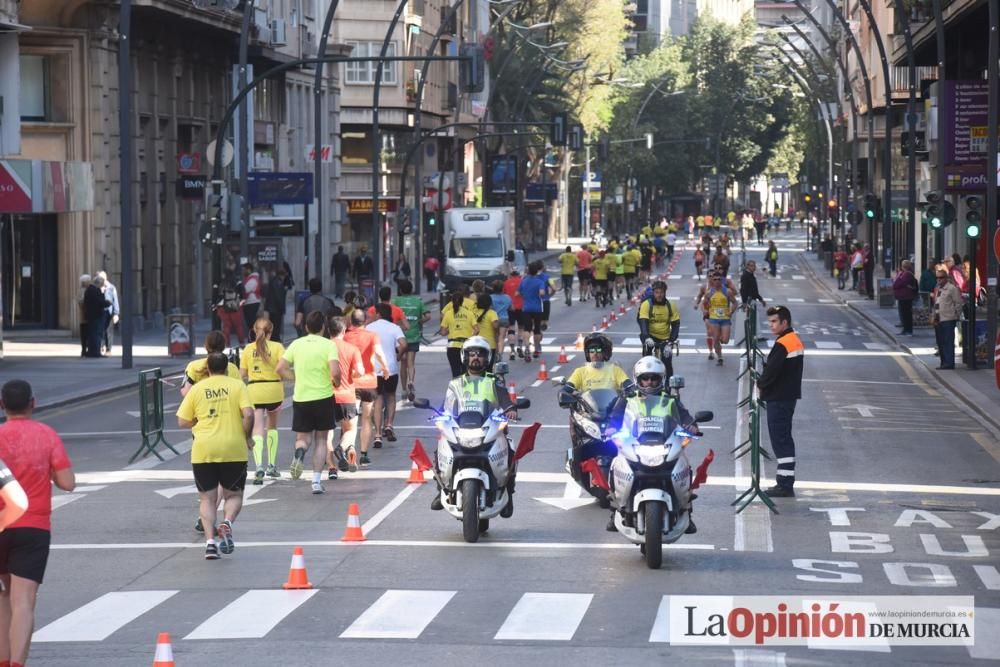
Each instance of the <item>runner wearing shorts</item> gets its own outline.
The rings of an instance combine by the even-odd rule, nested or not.
[[[5,465],[0,465],[0,477],[4,481],[0,493],[6,505],[3,520],[10,523],[0,535],[0,632],[5,639],[6,655],[1,657],[23,666],[27,661],[34,623],[34,613],[38,589],[44,578],[51,541],[51,508],[52,484],[68,493],[75,489],[75,476],[61,439],[51,427],[31,419],[35,404],[30,384],[22,380],[9,380],[0,391],[0,404],[8,419],[0,428],[0,455]]]
[[[271,340],[274,325],[266,315],[257,319],[253,325],[254,344],[244,348],[241,355],[240,370],[244,380],[248,381],[250,399],[254,409],[253,452],[256,468],[253,485],[262,485],[266,474],[273,478],[281,477],[277,467],[277,457],[279,440],[277,426],[280,408],[284,400],[284,389],[282,379],[275,370],[284,353],[284,345]],[[265,438],[267,446],[267,466],[263,457]]]
[[[496,339],[497,344],[495,357],[495,361],[502,360],[507,339],[507,331],[511,327],[510,314],[512,303],[511,298],[503,292],[504,281],[496,280],[492,285],[492,293],[490,297],[492,308],[496,314],[498,327]]]
[[[327,318],[327,332],[337,348],[342,380],[334,392],[334,402],[335,418],[341,429],[340,444],[333,448],[333,430],[327,436],[327,465],[329,470],[334,472],[334,460],[341,471],[356,472],[360,463],[355,446],[357,433],[358,411],[356,403],[355,381],[364,375],[365,370],[359,349],[345,340],[346,322],[344,318],[335,316]],[[369,463],[365,463],[362,467],[368,467]]]
[[[322,312],[314,311],[306,317],[307,335],[292,342],[278,364],[277,372],[284,377],[295,382],[293,396],[293,420],[292,429],[296,437],[293,460],[289,468],[292,479],[299,479],[303,473],[305,456],[309,447],[313,446],[313,460],[312,493],[316,495],[325,493],[321,480],[326,461],[326,433],[336,426],[336,418],[333,401],[334,389],[340,382],[340,368],[337,349],[333,342],[323,335],[326,318]],[[364,317],[364,311],[356,310],[352,314]]]
[[[402,329],[392,321],[392,312],[388,304],[377,304],[376,309],[379,319],[366,325],[366,329],[378,335],[382,352],[384,357],[384,362],[377,365],[376,370],[382,372],[382,376],[377,381],[377,393],[374,405],[374,425],[376,442],[381,442],[382,437],[393,443],[397,440],[393,427],[396,410],[396,395],[399,379],[399,356],[405,353],[407,344],[405,335]]]
[[[404,278],[398,281],[399,295],[393,299],[393,304],[401,309],[406,316],[408,323],[407,328],[400,324],[404,331],[407,343],[406,351],[400,358],[400,375],[407,391],[406,399],[412,402],[415,397],[415,358],[420,349],[423,325],[431,319],[431,314],[421,296],[413,294],[413,285],[410,280]]]
[[[524,360],[530,362],[532,356],[529,352],[533,336],[534,348],[534,357],[538,358],[541,352],[542,324],[544,316],[543,297],[548,291],[547,281],[539,275],[539,265],[533,261],[528,267],[528,275],[522,280],[518,289],[523,299],[522,332],[522,343],[525,349]]]
[[[200,501],[200,514],[207,538],[205,560],[217,560],[220,554],[231,554],[235,547],[232,535],[233,525],[242,507],[247,471],[248,450],[253,448],[252,432],[254,412],[248,389],[242,382],[226,376],[227,358],[221,352],[209,354],[207,362],[210,375],[185,397],[176,413],[181,428],[191,428],[193,440],[191,455],[192,470]],[[222,491],[224,520],[216,526],[216,518],[220,487]]]
[[[586,302],[590,295],[592,275],[592,268],[593,256],[589,250],[587,244],[582,244],[577,252],[577,261],[578,277],[580,285],[580,302]]]
[[[386,364],[377,335],[365,329],[365,314],[354,310],[348,323],[348,328],[344,335],[344,339],[359,349],[365,374],[355,380],[355,393],[358,405],[359,419],[358,439],[360,437],[360,466],[365,467],[370,465],[368,451],[372,442],[372,417],[378,384],[375,373],[375,363]],[[373,444],[379,449],[382,444],[380,439]]]
[[[564,292],[566,306],[571,306],[571,300],[574,271],[576,269],[578,262],[577,256],[573,252],[571,246],[567,246],[564,253],[559,256],[561,270],[562,288]]]
[[[515,357],[515,351],[517,356],[525,356],[520,341],[523,337],[523,298],[518,289],[523,278],[516,269],[511,272],[511,276],[504,282],[503,291],[512,301],[509,313],[508,341],[511,349],[509,360],[513,361]]]
[[[609,263],[605,251],[600,251],[597,258],[593,262],[592,266],[595,302],[595,308],[601,308],[608,300],[608,285]]]
[[[714,346],[717,357],[717,366],[723,366],[723,359],[721,348],[722,344],[728,344],[731,330],[731,318],[736,306],[734,291],[723,284],[722,276],[717,272],[709,281],[709,287],[702,301],[704,310],[707,315],[710,334],[714,341]]]

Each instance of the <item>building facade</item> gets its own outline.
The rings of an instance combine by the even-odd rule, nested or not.
[[[17,33],[21,142],[16,152],[0,146],[5,164],[29,162],[62,177],[70,202],[33,204],[35,211],[26,217],[3,207],[4,313],[8,327],[74,328],[78,323],[77,301],[79,276],[106,269],[112,282],[121,284],[122,252],[132,253],[134,294],[119,294],[140,327],[174,311],[206,314],[211,295],[210,250],[201,243],[205,211],[204,188],[211,171],[208,150],[233,93],[242,16],[232,12],[202,8],[183,0],[151,0],[135,4],[132,13],[132,213],[134,246],[122,249],[120,230],[118,39],[119,3],[106,0],[37,0],[17,4],[3,0],[9,19],[28,28]],[[297,66],[262,83],[252,99],[253,127],[248,126],[251,171],[312,171],[304,156],[312,137],[313,69]],[[315,54],[324,0],[258,0],[250,35],[249,62],[256,72]],[[296,278],[305,272],[303,241],[300,234],[304,215],[303,206],[254,205],[251,218],[261,225],[254,233],[252,260],[271,270],[284,258]],[[322,94],[328,122],[322,144],[333,144],[337,132],[335,68],[329,67]],[[325,169],[326,196],[334,203],[338,170],[336,162]],[[235,193],[232,165],[222,172]],[[268,224],[277,219],[300,222],[297,226]],[[234,238],[228,239],[226,256],[232,258]],[[64,163],[60,169],[46,163]]]

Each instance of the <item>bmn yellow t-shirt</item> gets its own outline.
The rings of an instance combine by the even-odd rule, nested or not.
[[[587,391],[597,389],[607,389],[620,390],[623,383],[629,378],[621,367],[612,363],[606,363],[600,368],[594,368],[589,363],[574,370],[567,381],[572,384],[580,391]]]
[[[198,382],[184,398],[176,413],[181,419],[197,421],[192,429],[193,441],[191,463],[246,462],[248,451],[242,423],[242,409],[252,407],[247,387],[240,381],[227,376],[215,375]]]
[[[207,366],[207,357],[189,362],[185,369],[185,375],[189,384],[196,384],[200,381],[209,377],[209,372]],[[227,370],[227,376],[239,380],[243,380],[239,370],[234,364],[230,363]]]
[[[604,257],[598,259],[593,262],[593,275],[595,280],[608,280],[609,263],[608,258]]]
[[[250,344],[242,350],[240,368],[247,372],[249,394],[254,405],[281,403],[284,399],[284,390],[282,380],[275,370],[277,365],[284,353],[284,347],[281,343],[269,340],[266,344],[269,358],[265,360],[259,356],[256,344]]]
[[[467,338],[474,336],[473,329],[476,317],[474,310],[464,305],[458,309],[457,313],[450,309],[443,311],[441,324],[441,328],[447,329],[449,342],[448,347],[456,348],[460,348]]]
[[[573,275],[577,262],[577,258],[575,254],[570,252],[564,252],[558,257],[561,265],[561,275]]]
[[[479,330],[479,335],[486,339],[489,343],[492,350],[497,350],[497,345],[496,334],[494,330],[494,323],[498,321],[497,315],[492,309],[488,309],[484,312],[478,308],[474,310],[475,316],[475,320],[478,320]]]

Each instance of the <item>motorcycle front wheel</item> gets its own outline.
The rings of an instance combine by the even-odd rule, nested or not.
[[[664,519],[664,504],[657,502],[646,502],[643,507],[645,523],[645,535],[644,554],[647,567],[651,569],[660,569],[662,562],[662,543]]]
[[[480,534],[478,511],[479,490],[481,482],[476,479],[466,479],[462,480],[460,488],[462,497],[463,527],[463,537],[466,542],[473,543],[477,542]]]

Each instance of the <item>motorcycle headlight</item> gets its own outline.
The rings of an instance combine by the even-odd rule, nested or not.
[[[574,420],[589,437],[600,440],[602,439],[602,434],[598,425],[579,413],[574,413]]]
[[[484,431],[480,428],[474,429],[456,429],[457,443],[464,448],[477,448],[482,444]]]
[[[645,466],[653,467],[661,465],[663,463],[668,451],[667,447],[663,445],[636,445],[635,451],[640,463]]]

